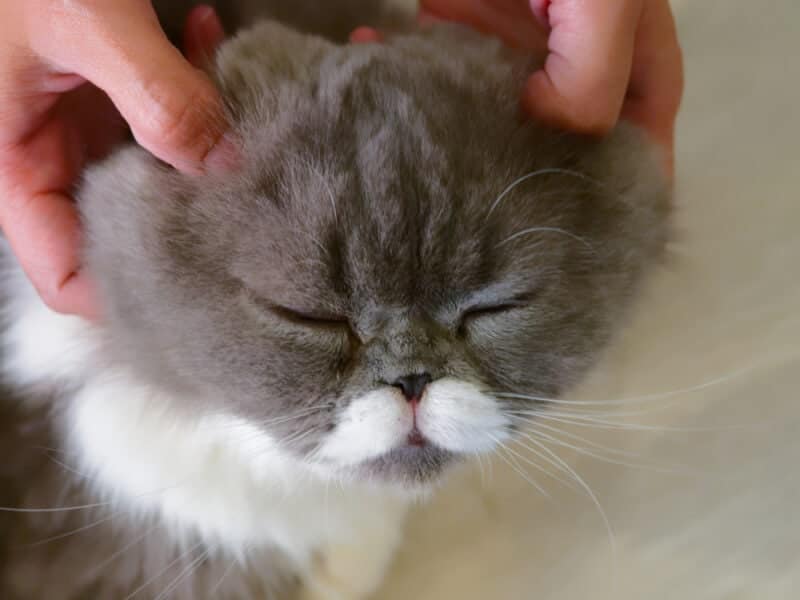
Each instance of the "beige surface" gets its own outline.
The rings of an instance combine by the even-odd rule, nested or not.
[[[477,471],[455,478],[433,504],[419,511],[413,522],[408,543],[381,600],[632,599],[800,599],[799,429],[800,355],[800,105],[800,2],[788,0],[755,3],[736,0],[694,0],[678,5],[678,17],[687,59],[688,90],[679,133],[679,220],[682,231],[671,267],[658,275],[633,324],[589,382],[576,395],[591,399],[626,398],[689,387],[726,376],[731,378],[701,390],[614,409],[648,411],[641,415],[608,418],[652,425],[645,431],[572,429],[604,445],[637,454],[620,460],[679,465],[694,472],[679,474],[619,466],[557,450],[590,484],[606,511],[616,538],[615,559],[600,515],[584,492],[571,490],[527,468],[551,493],[550,502],[500,460],[483,484]]]

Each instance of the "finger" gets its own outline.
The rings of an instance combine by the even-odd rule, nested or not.
[[[434,19],[456,21],[469,25],[483,32],[500,37],[509,45],[531,51],[543,51],[545,47],[545,35],[542,29],[531,16],[531,11],[527,0],[421,0],[421,15],[424,21]]]
[[[614,2],[588,2],[584,0],[551,0],[547,15],[551,29],[548,41],[548,54],[543,69],[533,74],[527,83],[523,104],[533,116],[559,127],[590,134],[604,134],[614,126],[619,118],[630,77],[637,28],[642,12],[642,0],[618,0]]]
[[[549,28],[550,27],[548,14],[550,5],[553,0],[529,0],[530,7],[535,16],[542,25]]]
[[[349,36],[349,42],[356,44],[381,43],[384,41],[384,35],[375,29],[370,27],[357,27]]]
[[[130,126],[138,142],[163,160],[184,171],[199,172],[209,168],[224,168],[231,145],[224,136],[227,126],[221,101],[211,82],[201,71],[194,69],[168,41],[160,26],[150,3],[142,0],[86,0],[67,3],[38,0],[28,14],[28,33],[34,50],[64,72],[77,73],[106,92]]]
[[[80,271],[80,239],[79,220],[73,203],[62,190],[68,189],[81,167],[81,141],[63,117],[60,104],[50,114],[47,120],[19,146],[7,146],[0,156],[0,222],[6,237],[24,270],[42,298],[53,310],[92,318],[98,315],[90,282]]]
[[[208,66],[218,48],[225,39],[225,33],[216,11],[210,6],[204,5],[197,7],[191,11],[187,19],[184,34],[184,53],[191,64],[200,68]]]
[[[665,151],[665,163],[667,171],[672,175],[674,168],[674,138],[675,122],[680,106],[684,86],[682,54],[679,43],[675,22],[668,0],[651,0],[645,3],[636,39],[630,86],[623,110],[623,116],[643,127]]]
[[[66,195],[56,192],[35,194],[12,204],[3,216],[3,223],[13,223],[13,227],[4,227],[4,232],[23,269],[44,302],[53,310],[68,314],[77,314],[90,319],[97,318],[99,311],[90,280],[82,271],[77,250],[80,246],[80,233],[79,220],[73,204]]]

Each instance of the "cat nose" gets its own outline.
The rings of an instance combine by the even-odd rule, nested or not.
[[[399,378],[391,385],[400,388],[405,397],[409,401],[418,401],[427,385],[432,381],[431,375],[426,373],[407,375]]]

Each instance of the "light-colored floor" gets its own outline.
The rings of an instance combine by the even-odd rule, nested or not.
[[[687,92],[679,133],[678,203],[681,232],[672,265],[657,276],[633,324],[589,382],[574,394],[592,400],[630,398],[717,381],[704,389],[604,409],[635,414],[606,416],[606,420],[648,425],[640,430],[572,428],[551,420],[548,424],[631,455],[614,454],[613,459],[658,466],[640,469],[607,463],[560,447],[559,454],[591,486],[613,529],[615,549],[598,510],[582,488],[573,491],[516,460],[551,493],[548,500],[500,459],[483,481],[477,469],[456,477],[433,503],[415,514],[407,544],[380,600],[603,600],[767,600],[800,598],[800,205],[800,1],[780,0],[758,3],[737,0],[685,0],[675,5],[687,61]],[[681,472],[661,472],[659,466]]]

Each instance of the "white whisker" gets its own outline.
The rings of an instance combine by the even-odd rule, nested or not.
[[[210,591],[210,596],[215,597],[218,591],[221,587],[224,581],[227,577],[232,571],[236,564],[236,559],[233,559],[225,570],[220,578]]]
[[[177,563],[183,559],[186,556],[194,552],[198,548],[203,545],[202,541],[196,544],[186,551],[180,554],[163,568],[163,569],[151,577],[138,587],[130,594],[123,599],[125,600],[130,600],[166,573]]]
[[[604,456],[595,452],[590,449],[574,445],[539,431],[534,430],[521,436],[533,442],[534,436],[542,440],[573,450],[578,453],[587,456],[612,464],[631,468],[651,471],[660,473],[681,474],[692,474],[688,470],[642,463],[634,463]]]
[[[193,560],[189,564],[184,570],[179,573],[176,577],[154,600],[163,600],[168,597],[171,592],[176,588],[196,570],[208,556],[210,551],[207,549]]]
[[[91,523],[64,533],[57,535],[25,545],[26,548],[31,548],[43,545],[78,534],[103,524],[124,513],[126,511],[119,511],[117,512]]]
[[[537,490],[544,496],[549,499],[551,499],[550,495],[545,492],[538,483],[527,475],[522,468],[512,462],[504,453],[507,449],[504,447],[499,447],[498,457],[502,460],[519,476]]]
[[[543,467],[542,465],[523,455],[506,446],[506,450],[513,453],[518,458],[527,464],[536,468],[544,474],[557,481],[566,487],[575,490],[576,488],[575,484]],[[547,462],[551,462],[539,452],[526,446],[522,446],[527,450],[534,453],[538,457],[543,459]],[[518,444],[520,444],[520,440],[510,440]],[[563,470],[560,466],[555,465],[559,470],[563,472]]]
[[[503,460],[518,474],[526,481],[532,485],[536,489],[544,496],[549,499],[552,497],[541,487],[541,485],[525,473],[524,469],[519,466],[514,459],[513,455],[509,454],[506,458],[502,451],[511,452],[511,449],[501,441],[493,436],[490,436],[501,451],[498,456]]]
[[[102,502],[100,503],[95,503],[73,506],[54,508],[26,508],[0,507],[0,512],[19,513],[49,513],[66,512],[84,510],[109,506],[111,502]]]
[[[614,455],[636,459],[643,457],[640,454],[632,452],[608,447],[573,433],[541,422],[534,418],[523,418],[512,415],[508,415],[512,419],[516,419],[524,421],[527,425],[531,425],[537,432],[543,429],[576,441],[588,447]],[[529,427],[524,431],[530,431],[531,427]]]
[[[591,488],[580,475],[553,451],[542,443],[534,440],[529,440],[535,445],[550,456],[567,472],[574,477],[577,482],[584,490],[595,505],[600,514],[606,529],[608,535],[612,553],[612,557],[614,564],[614,573],[616,573],[616,539],[609,519],[606,513],[594,492]]]
[[[497,198],[491,206],[487,214],[486,219],[490,216],[501,202],[505,198],[517,187],[526,181],[541,176],[550,174],[565,175],[574,177],[591,182],[597,185],[601,185],[598,181],[582,173],[573,170],[558,168],[544,168],[532,172],[520,177],[508,186]]]
[[[591,252],[596,253],[594,247],[585,239],[577,235],[560,228],[554,227],[532,227],[520,231],[508,237],[497,245],[498,248],[522,236],[534,233],[557,233],[571,238],[579,242],[589,249]]]
[[[516,393],[493,392],[494,395],[500,398],[509,398],[536,401],[552,404],[570,406],[621,406],[662,399],[685,394],[702,391],[714,386],[722,384],[746,374],[757,368],[756,366],[749,366],[744,368],[694,386],[663,392],[648,394],[636,397],[607,400],[567,400],[535,396]]]
[[[701,433],[711,433],[715,432],[751,430],[760,425],[738,425],[711,427],[682,427],[650,425],[638,423],[631,423],[620,421],[613,421],[596,418],[590,415],[584,415],[543,411],[520,411],[520,415],[524,414],[532,417],[526,420],[532,423],[539,419],[563,423],[581,427],[589,427],[599,429],[660,432]]]
[[[89,572],[89,576],[94,576],[97,574],[114,561],[135,546],[140,543],[149,535],[162,525],[158,523],[150,528],[117,551],[113,553],[99,564],[92,567]]]

